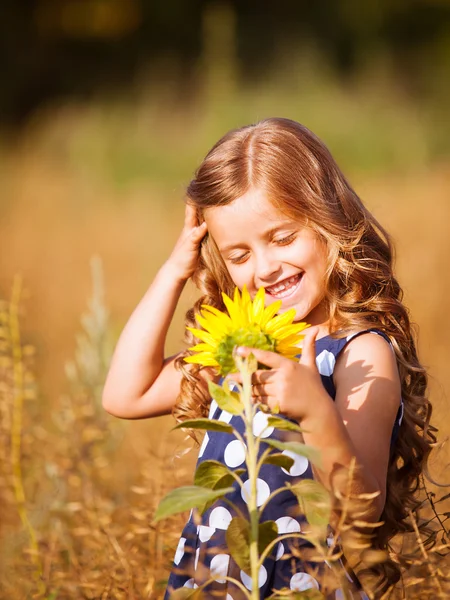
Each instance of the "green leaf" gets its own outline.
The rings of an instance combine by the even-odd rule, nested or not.
[[[207,460],[199,464],[196,470],[194,480],[195,485],[211,489],[217,489],[219,481],[223,483],[222,487],[230,486],[234,482],[234,478],[231,472],[224,464],[214,460]]]
[[[160,502],[154,517],[153,522],[155,523],[172,515],[182,512],[191,508],[196,508],[203,505],[207,502],[223,496],[234,491],[232,487],[224,488],[213,490],[194,485],[195,486],[187,486],[175,489],[168,493]]]
[[[230,425],[221,421],[215,420],[211,420],[207,418],[199,418],[193,419],[186,420],[181,423],[177,424],[172,430],[180,429],[184,428],[216,431],[228,433],[230,434],[233,433],[233,427]]]
[[[234,560],[241,569],[248,574],[250,573],[250,525],[248,521],[241,517],[234,517],[231,521],[226,532],[226,543],[229,551]]]
[[[274,454],[270,454],[264,459],[263,464],[272,464],[283,468],[289,471],[294,464],[294,460],[290,456],[279,453]]]
[[[271,416],[268,419],[268,426],[272,426],[280,430],[294,431],[295,432],[302,433],[303,430],[300,427],[300,426],[288,420],[277,417]]]
[[[259,524],[258,545],[258,549],[260,556],[269,545],[278,537],[278,531],[277,524],[273,521],[266,521]]]
[[[230,391],[227,387],[223,387],[211,381],[208,381],[208,388],[209,392],[220,408],[234,415],[239,415],[243,413],[244,409],[243,403],[241,402],[239,394]]]
[[[288,486],[296,496],[299,503],[300,509],[310,524],[314,526],[326,529],[330,521],[331,511],[331,499],[328,491],[320,482],[310,479],[305,479],[293,485]]]
[[[195,485],[214,490],[230,486],[234,483],[235,480],[230,470],[223,464],[214,460],[208,460],[201,463],[196,470],[194,480]],[[215,502],[215,498],[214,498],[197,507],[200,514],[202,514]]]
[[[282,442],[269,438],[265,438],[263,442],[277,449],[282,451],[287,450],[299,455],[305,457],[312,463],[318,466],[321,464],[321,459],[320,452],[315,448],[299,442]]]

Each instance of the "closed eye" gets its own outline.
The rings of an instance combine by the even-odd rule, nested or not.
[[[248,252],[238,256],[230,257],[228,260],[233,264],[240,264],[244,262],[248,257]]]
[[[285,246],[283,245],[288,245],[294,241],[296,237],[296,233],[293,233],[289,235],[281,238],[274,239],[274,242],[278,245]]]

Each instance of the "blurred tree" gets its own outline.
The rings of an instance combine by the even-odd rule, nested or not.
[[[181,79],[191,71],[210,44],[203,25],[211,0],[2,0],[0,11],[0,121],[18,124],[43,102],[61,95],[84,95],[104,89],[113,89],[133,80],[141,68],[150,65],[161,56],[169,55],[177,60]],[[441,61],[447,70],[450,65],[450,3],[445,0],[380,0],[362,3],[351,0],[280,0],[276,3],[268,0],[229,0],[223,14],[233,14],[236,25],[236,47],[230,52],[238,58],[241,73],[248,77],[261,75],[276,57],[280,47],[313,45],[340,76],[348,76],[378,55],[390,57],[391,63],[410,89],[420,92],[430,66]],[[224,47],[224,53],[229,55],[230,49]]]

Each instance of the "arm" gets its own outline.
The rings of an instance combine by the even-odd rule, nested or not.
[[[206,224],[197,225],[195,209],[187,204],[184,228],[170,257],[157,274],[153,282],[127,323],[118,341],[103,390],[103,407],[114,416],[131,419],[157,416],[170,413],[178,395],[182,376],[174,367],[175,356],[164,359],[164,347],[168,329],[181,293],[187,280],[193,274],[198,259],[200,243],[206,232]]]
[[[394,353],[387,342],[379,336],[368,334],[356,338],[348,344],[338,359],[334,373],[336,397],[334,404],[324,389],[322,393],[317,389],[316,410],[301,420],[302,427],[309,432],[304,435],[305,443],[317,447],[321,452],[324,467],[318,474],[325,486],[331,487],[334,473],[339,466],[348,467],[354,456],[359,469],[353,485],[353,493],[381,492],[379,496],[373,501],[371,514],[366,516],[368,520],[378,521],[384,506],[386,489],[386,480],[392,431],[401,396],[400,381]]]
[[[297,363],[270,352],[251,349],[258,361],[270,367],[269,371],[257,371],[254,376],[257,400],[263,400],[272,410],[278,403],[281,413],[299,421],[304,432],[304,442],[320,450],[322,461],[321,470],[316,469],[316,474],[326,487],[331,488],[334,474],[341,467],[348,467],[355,456],[359,470],[353,486],[353,493],[381,492],[372,504],[373,510],[366,518],[376,522],[383,511],[386,487],[386,478],[392,430],[400,399],[400,382],[395,357],[388,343],[382,337],[371,334],[361,336],[350,342],[339,358],[334,372],[337,395],[334,403],[323,386],[315,362],[314,333],[312,329],[304,340],[301,361]],[[246,356],[251,350],[244,347],[241,353]]]

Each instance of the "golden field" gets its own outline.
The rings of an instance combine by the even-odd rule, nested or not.
[[[152,421],[122,423],[104,414],[98,400],[112,342],[172,247],[183,220],[183,188],[204,153],[227,128],[270,114],[284,114],[313,127],[320,123],[321,107],[312,112],[305,103],[294,110],[294,94],[278,107],[270,87],[259,105],[256,93],[251,111],[244,100],[234,111],[224,109],[223,99],[204,113],[200,103],[185,110],[158,109],[156,100],[149,99],[147,107],[122,105],[60,106],[38,116],[15,142],[4,141],[1,148],[0,297],[9,301],[15,275],[20,273],[24,281],[20,319],[22,342],[35,348],[35,357],[23,358],[26,373],[34,374],[38,385],[29,384],[21,409],[8,380],[11,364],[4,358],[1,404],[0,443],[2,464],[0,498],[4,505],[0,530],[0,598],[159,598],[183,521],[180,517],[156,528],[151,526],[151,514],[164,492],[191,477],[195,451],[177,459],[188,446],[180,433],[170,433],[173,422],[169,416]],[[405,300],[418,327],[420,357],[429,370],[434,423],[439,427],[441,442],[450,434],[448,395],[450,388],[450,323],[447,317],[450,277],[447,263],[450,257],[450,163],[444,156],[432,161],[424,150],[426,137],[411,109],[405,106],[400,137],[388,129],[395,120],[380,104],[381,123],[371,123],[370,110],[365,117],[343,92],[336,104],[345,124],[338,131],[334,114],[324,111],[323,138],[328,141],[365,203],[393,236],[397,249],[397,273],[405,292]],[[93,255],[102,258],[107,323],[100,309],[87,324],[79,325],[92,289],[90,262]],[[353,146],[344,140],[347,131],[354,141],[359,121],[368,147],[383,138],[383,122],[392,145],[392,156],[367,169],[366,158],[354,161],[364,140]],[[167,352],[177,351],[183,340],[183,312],[191,305],[196,291],[189,286],[183,295],[168,339]],[[430,462],[431,475],[443,482],[450,482],[448,444]],[[22,411],[21,439],[13,438],[11,421]],[[103,354],[94,368],[88,358],[94,356],[97,344]],[[20,465],[10,458],[11,444],[19,450]],[[362,89],[359,97],[372,98],[372,89]],[[409,598],[417,598],[418,585],[411,585]],[[11,355],[5,341],[2,352],[6,358]],[[384,157],[383,142],[377,148]],[[321,91],[311,92],[317,100]]]

